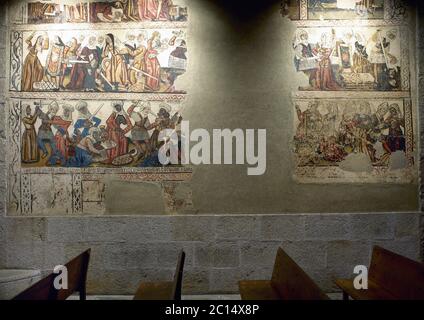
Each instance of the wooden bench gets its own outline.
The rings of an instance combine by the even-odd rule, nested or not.
[[[89,249],[84,252],[64,265],[66,266],[68,275],[68,288],[57,290],[54,286],[54,280],[59,274],[52,273],[36,283],[13,298],[13,300],[65,300],[75,292],[79,292],[80,300],[86,300],[86,284],[87,274],[91,250]]]
[[[178,256],[176,270],[173,281],[141,282],[139,286],[133,299],[136,300],[181,300],[182,281],[183,277],[183,273],[185,258],[185,252],[181,251]]]
[[[343,299],[348,300],[349,296],[356,300],[420,300],[424,299],[424,265],[420,263],[397,254],[376,245],[373,249],[371,261],[368,273],[368,289],[360,290],[355,289],[353,283],[353,279],[339,279],[335,280],[336,285],[343,290]]]
[[[276,257],[272,276],[271,280],[247,280],[239,281],[239,288],[242,300],[325,300],[330,299],[303,270],[279,247]]]

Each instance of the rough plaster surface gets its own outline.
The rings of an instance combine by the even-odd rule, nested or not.
[[[171,279],[178,250],[183,247],[188,254],[183,292],[192,293],[236,292],[238,279],[265,279],[270,277],[276,250],[280,245],[327,291],[335,290],[331,280],[336,277],[350,276],[355,264],[368,264],[372,245],[378,244],[415,259],[419,257],[419,245],[424,219],[420,213],[251,215],[165,216],[81,217],[65,218],[4,218],[5,169],[4,164],[4,107],[0,104],[0,268],[37,268],[47,271],[71,258],[90,246],[93,250],[88,279],[89,294],[133,294],[140,280]],[[191,32],[203,41],[193,42],[197,49],[213,67],[196,62],[198,70],[210,77],[196,77],[196,87],[209,89],[191,96],[191,103],[198,107],[191,109],[190,119],[199,119],[197,125],[210,120],[210,127],[233,127],[245,123],[247,127],[257,127],[257,116],[267,120],[270,130],[269,142],[279,150],[270,153],[268,175],[258,178],[245,178],[245,168],[200,168],[195,175],[196,185],[193,189],[197,203],[209,212],[261,213],[265,210],[272,212],[300,211],[377,210],[415,210],[417,186],[378,186],[320,186],[296,185],[289,180],[285,165],[288,161],[287,152],[289,118],[282,110],[290,110],[287,100],[289,89],[278,87],[282,80],[270,66],[277,61],[284,67],[285,80],[292,73],[288,54],[281,56],[281,37],[286,37],[271,28],[273,24],[282,25],[279,16],[251,31],[242,40],[234,35],[240,31],[240,26],[220,23],[220,19],[227,23],[231,17],[222,16],[214,9],[206,16],[193,21],[198,27]],[[254,47],[255,57],[249,56],[252,40],[261,38],[262,47]],[[269,73],[249,72],[258,64]],[[193,3],[193,13],[201,9],[200,0]],[[420,71],[419,82],[422,89],[424,75]],[[420,111],[423,99],[420,90]],[[0,24],[4,24],[6,20],[2,15]],[[423,32],[418,43],[423,44]],[[246,63],[238,67],[241,58]],[[0,75],[0,86],[5,83]],[[2,25],[0,35],[6,29]],[[0,96],[3,103],[3,91]],[[232,80],[227,79],[230,73]]]

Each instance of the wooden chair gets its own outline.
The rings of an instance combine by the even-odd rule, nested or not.
[[[242,300],[323,300],[330,299],[303,270],[279,247],[276,257],[272,276],[271,280],[247,280],[239,281],[239,288]]]
[[[368,289],[360,290],[354,289],[353,280],[349,279],[339,279],[335,280],[336,285],[343,290],[343,299],[348,300],[349,296],[356,300],[424,300],[424,265],[418,262],[397,254],[378,246],[374,246],[368,274]]]
[[[145,282],[141,282],[139,286],[133,299],[136,300],[181,300],[181,293],[182,285],[183,273],[185,258],[185,251],[180,251],[177,262],[176,270],[173,281],[165,281]]]
[[[65,266],[68,272],[68,289],[63,289],[57,290],[54,286],[54,281],[58,274],[52,273],[43,279],[36,283],[13,298],[13,300],[65,300],[75,292],[79,292],[80,300],[86,300],[86,283],[88,267],[91,249],[89,249],[84,252],[67,263]]]

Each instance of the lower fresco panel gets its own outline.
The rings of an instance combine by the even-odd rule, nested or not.
[[[387,99],[375,100],[353,99],[294,99],[294,129],[293,146],[295,166],[294,179],[302,183],[326,183],[330,182],[351,183],[410,183],[415,180],[414,159],[414,135],[412,125],[411,101],[407,99]]]

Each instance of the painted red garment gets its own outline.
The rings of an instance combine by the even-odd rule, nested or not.
[[[138,8],[139,16],[140,20],[169,20],[169,8],[171,4],[170,0],[162,0],[162,5],[161,10],[158,17],[159,4],[159,0],[138,0]]]
[[[56,145],[57,149],[61,154],[64,158],[66,160],[67,160],[69,155],[68,151],[69,149],[70,143],[68,135],[68,129],[72,123],[72,121],[67,121],[58,116],[56,116],[52,118],[52,125],[54,125],[57,130],[57,131],[54,138],[55,138]]]
[[[117,113],[113,112],[110,116],[106,122],[107,125],[108,139],[116,143],[116,147],[111,149],[107,151],[109,162],[111,162],[117,157],[124,155],[128,153],[128,140],[125,134],[127,134],[132,128],[131,120],[129,118],[125,113],[125,118],[127,122],[127,126],[123,130],[116,120]]]
[[[156,91],[160,90],[160,73],[161,69],[159,61],[157,57],[158,51],[152,48],[151,40],[149,40],[148,47],[148,49],[145,54],[145,71],[150,75],[154,77],[154,78],[146,76],[146,83],[145,83],[149,90]],[[153,57],[149,57],[149,55],[156,55]]]
[[[328,49],[323,49],[321,52],[322,56],[321,57],[321,61],[319,61],[318,69],[317,69],[315,77],[316,77],[316,89],[321,90],[337,90],[341,88],[337,84],[334,79],[331,63],[330,56],[332,51]]]

